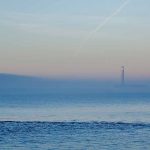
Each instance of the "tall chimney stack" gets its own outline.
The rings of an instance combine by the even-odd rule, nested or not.
[[[124,85],[125,81],[125,67],[124,66],[120,67],[122,68],[121,75],[121,84]]]

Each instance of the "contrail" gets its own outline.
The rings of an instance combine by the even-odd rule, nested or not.
[[[102,23],[98,24],[98,26],[92,31],[88,34],[88,35],[84,40],[81,45],[79,49],[80,50],[85,46],[91,37],[105,26],[112,18],[121,12],[124,8],[131,0],[125,0],[120,6],[120,7],[115,10],[110,16],[106,17]],[[78,52],[77,56],[79,54]]]

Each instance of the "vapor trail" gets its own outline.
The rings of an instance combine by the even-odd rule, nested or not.
[[[115,16],[122,11],[124,7],[128,4],[130,0],[125,0],[121,6],[117,9],[109,16],[106,18],[105,19],[102,23],[101,23],[89,34],[88,38],[89,38],[94,34],[97,32],[107,24],[108,21],[109,23],[109,19],[110,20]]]
[[[81,52],[81,50],[87,43],[91,37],[105,26],[113,17],[120,13],[129,2],[131,0],[125,0],[120,6],[120,7],[116,9],[113,13],[104,19],[104,21],[99,24],[98,25],[94,30],[90,32],[86,38],[84,40],[81,45],[79,49]],[[77,56],[79,54],[78,52]]]

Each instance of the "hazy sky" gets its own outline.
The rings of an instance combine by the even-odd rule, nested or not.
[[[118,78],[120,75],[120,67],[125,64],[126,68],[127,77],[133,77],[144,78],[150,76],[150,0],[129,0],[128,4],[117,12],[117,10],[124,4],[124,0],[0,0],[0,72],[43,76],[58,77],[87,77],[94,78],[101,77]],[[96,30],[101,24],[103,28]]]

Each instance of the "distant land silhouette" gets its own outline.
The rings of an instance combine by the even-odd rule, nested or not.
[[[39,86],[43,84],[46,84],[46,79],[39,78],[37,77],[27,76],[21,75],[9,74],[1,73],[0,76],[0,87],[24,87]]]
[[[90,91],[106,93],[113,92],[113,93],[124,92],[137,92],[135,93],[144,92],[149,93],[150,89],[150,82],[148,81],[134,81],[130,80],[123,86],[121,86],[120,82],[116,80],[92,80],[72,79],[50,79],[46,78],[29,76],[19,75],[9,74],[1,73],[0,76],[0,88],[29,88],[27,89],[34,88],[48,88],[58,91],[68,91],[66,92],[75,91],[84,91],[82,92]]]

